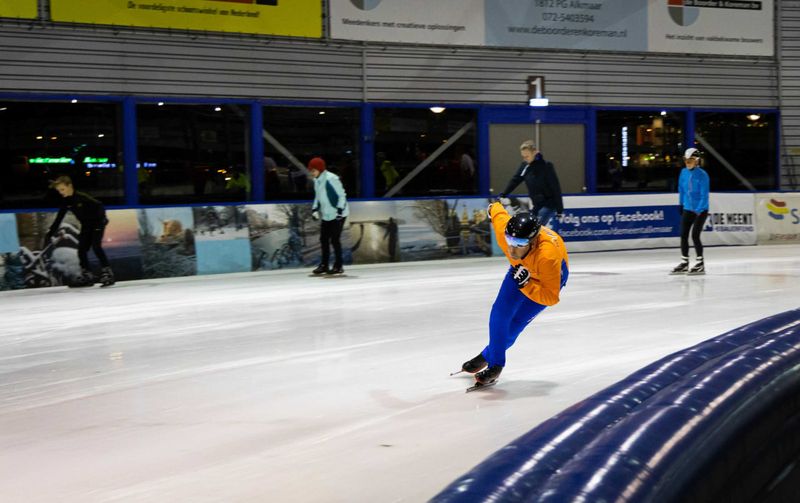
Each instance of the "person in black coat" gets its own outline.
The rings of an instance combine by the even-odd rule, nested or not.
[[[81,270],[80,286],[89,286],[94,283],[94,278],[90,270],[88,256],[88,251],[91,247],[102,267],[100,280],[103,286],[108,286],[114,283],[114,277],[108,259],[102,247],[102,238],[108,221],[103,204],[86,193],[75,191],[71,178],[67,176],[61,176],[51,182],[50,187],[55,189],[63,198],[57,215],[50,227],[46,237],[48,243],[58,234],[60,225],[67,211],[71,211],[81,224],[78,248],[78,254]]]
[[[499,197],[506,198],[518,185],[524,181],[527,187],[532,206],[532,213],[536,215],[541,225],[548,225],[554,216],[563,214],[563,200],[559,181],[552,163],[545,161],[541,153],[536,147],[532,140],[526,140],[520,147],[520,151],[523,161]]]

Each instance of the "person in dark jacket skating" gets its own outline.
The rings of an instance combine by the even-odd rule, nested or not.
[[[61,176],[51,182],[50,187],[55,189],[63,198],[57,216],[51,225],[46,237],[48,243],[58,234],[61,223],[67,212],[71,211],[82,225],[79,236],[78,254],[81,270],[81,276],[76,286],[91,286],[95,282],[89,266],[88,253],[90,247],[101,264],[101,273],[100,280],[103,286],[110,286],[115,282],[113,273],[106,255],[102,247],[102,238],[108,221],[104,207],[102,203],[88,194],[75,190],[71,178],[67,176]]]
[[[562,214],[564,209],[560,184],[552,163],[545,161],[541,153],[536,147],[532,140],[526,140],[520,147],[520,151],[523,161],[499,197],[506,198],[518,185],[524,181],[527,187],[532,206],[531,212],[536,216],[541,225],[553,227],[550,223],[554,216]]]

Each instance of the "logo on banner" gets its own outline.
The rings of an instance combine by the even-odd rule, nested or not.
[[[699,9],[685,6],[684,0],[668,0],[668,9],[671,19],[680,26],[689,26],[695,22],[699,17]]]
[[[354,6],[360,10],[371,10],[375,8],[379,5],[382,0],[351,0],[351,2]]]
[[[755,230],[753,213],[709,213],[708,218],[704,227],[703,231],[724,232],[752,232]]]
[[[740,10],[762,10],[762,2],[754,0],[667,0],[669,14],[672,20],[677,24],[684,27],[689,26],[696,22],[699,17],[700,12],[700,8],[710,8]]]
[[[772,218],[776,220],[783,220],[785,216],[790,212],[785,201],[780,201],[775,199],[771,199],[766,205],[768,211],[768,215]]]

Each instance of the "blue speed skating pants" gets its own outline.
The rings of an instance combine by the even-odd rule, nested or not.
[[[499,365],[505,366],[507,349],[511,347],[525,327],[540,313],[547,307],[531,300],[520,291],[512,276],[513,272],[511,268],[505,276],[496,299],[492,307],[489,323],[490,334],[489,343],[483,350],[482,354],[489,366]],[[565,286],[569,272],[565,263],[562,263],[561,287]]]

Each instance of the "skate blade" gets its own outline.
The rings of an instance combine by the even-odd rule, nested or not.
[[[492,387],[498,382],[496,381],[486,384],[484,384],[477,382],[472,386],[466,389],[465,392],[467,393],[485,388]]]

